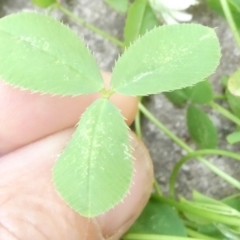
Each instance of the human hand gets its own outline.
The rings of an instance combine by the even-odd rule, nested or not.
[[[115,208],[94,219],[88,219],[75,212],[63,201],[54,188],[51,178],[51,170],[58,156],[65,146],[74,131],[74,126],[77,122],[81,114],[89,104],[97,98],[97,94],[75,97],[52,97],[48,95],[32,94],[28,91],[20,91],[0,82],[0,209],[0,240],[7,240],[81,240],[118,239],[131,225],[137,218],[148,199],[151,192],[153,173],[150,158],[143,144],[134,137],[132,143],[134,150],[133,154],[136,159],[134,165],[136,171],[129,195],[125,198],[123,203],[118,204]],[[136,111],[137,101],[134,97],[121,96],[116,94],[111,99],[121,110],[129,125],[133,121]],[[103,74],[107,83],[110,78],[109,74]]]

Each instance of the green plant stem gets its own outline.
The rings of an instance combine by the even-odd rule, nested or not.
[[[182,148],[188,152],[186,153],[192,153],[195,151],[191,148],[184,142],[179,138],[165,126],[150,113],[141,103],[138,104],[139,108],[144,115],[151,121],[162,131],[170,138],[179,146]],[[237,188],[240,188],[240,184],[239,181],[238,181],[227,174],[223,171],[218,168],[205,159],[203,158],[198,157],[197,159],[217,175],[223,179],[230,184]]]
[[[102,30],[91,24],[86,22],[86,21],[81,18],[76,16],[70,11],[64,7],[60,4],[56,4],[55,7],[66,15],[72,19],[77,23],[84,26],[92,31],[97,34],[103,37],[111,42],[115,44],[123,49],[125,45],[124,44],[124,43],[119,40],[111,35]]]
[[[213,212],[210,212],[204,211],[201,209],[188,204],[186,204],[183,202],[178,202],[172,199],[168,199],[161,196],[153,195],[152,196],[152,197],[159,201],[170,205],[182,212],[186,212],[192,214],[193,214],[202,218],[205,219],[215,222],[217,222],[233,226],[240,226],[240,219],[236,217],[231,217]]]
[[[230,9],[228,4],[227,0],[220,0],[221,4],[223,10],[228,23],[232,32],[236,42],[240,50],[240,37],[239,32],[236,25],[234,20]]]
[[[160,196],[162,196],[163,195],[158,183],[156,178],[154,178],[154,188],[156,193]]]
[[[220,240],[212,237],[210,237],[195,231],[189,228],[186,228],[186,233],[187,231],[188,236],[193,237],[199,238],[203,240]]]
[[[135,233],[131,233],[124,235],[122,239],[127,240],[189,240],[189,238],[187,237],[169,236],[164,235],[150,234],[145,234]],[[193,240],[201,240],[203,239],[195,238],[190,238]]]
[[[162,131],[175,142],[175,143],[188,152],[193,152],[193,150],[185,143],[179,138],[163,124],[157,119],[144,107],[142,103],[139,103],[138,105],[141,112],[152,122]]]
[[[222,107],[218,104],[212,101],[212,103],[211,101],[208,105],[212,107],[213,109],[217,110],[217,111],[228,119],[230,120],[239,126],[240,126],[240,119],[233,114],[229,111],[226,109]]]
[[[178,173],[183,164],[195,157],[197,157],[205,155],[217,155],[229,157],[237,160],[240,161],[240,155],[229,151],[219,150],[212,149],[214,150],[212,150],[208,149],[206,150],[202,150],[196,151],[187,155],[180,159],[180,160],[175,166],[170,177],[170,188],[169,186],[170,195],[173,199],[175,195],[175,184]],[[240,183],[239,185],[239,190],[240,188]]]
[[[137,114],[135,118],[134,124],[135,126],[135,130],[137,135],[141,140],[142,138],[141,123],[140,118],[140,114],[141,114],[138,108]]]

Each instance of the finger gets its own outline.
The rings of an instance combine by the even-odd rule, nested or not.
[[[153,172],[152,161],[146,148],[142,142],[134,135],[134,141],[132,141],[132,145],[135,150],[133,154],[136,161],[134,165],[135,171],[136,173],[133,180],[133,184],[131,188],[130,192],[126,197],[123,202],[119,204],[112,210],[103,215],[99,216],[97,219],[102,233],[105,239],[117,240],[124,234],[135,221],[138,217],[146,204],[152,191],[153,177]]]
[[[51,170],[57,157],[64,147],[72,134],[73,130],[66,130],[22,148],[4,156],[0,162],[0,174],[1,178],[0,187],[0,239],[18,239],[31,240],[33,239],[44,240],[48,239],[55,240],[69,239],[74,240],[84,239],[88,240],[107,239],[117,239],[134,221],[146,203],[151,191],[153,173],[149,155],[141,143],[134,137],[133,144],[135,148],[134,155],[135,158],[134,165],[136,171],[130,191],[130,194],[125,198],[123,203],[96,219],[89,220],[74,212],[59,196],[55,190],[51,178]]]
[[[97,94],[84,95],[76,97],[63,97],[46,95],[42,95],[38,93],[32,93],[29,91],[22,91],[17,88],[14,88],[0,81],[0,155],[2,155],[49,135],[76,125],[80,116],[89,105],[100,96]],[[110,99],[122,112],[122,113],[127,120],[128,125],[132,122],[136,114],[137,102],[136,98],[128,96],[124,96],[119,94],[114,94]],[[106,85],[109,85],[110,79],[110,74],[107,73],[103,73]]]

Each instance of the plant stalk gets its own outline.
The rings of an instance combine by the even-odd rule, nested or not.
[[[240,126],[240,119],[233,114],[229,111],[218,104],[212,101],[212,103],[211,101],[208,105],[217,111],[225,117],[233,122],[239,126]]]
[[[204,240],[220,240],[212,237],[210,237],[205,235],[193,230],[189,228],[186,228],[186,229],[188,236],[192,237],[196,237],[201,239]]]
[[[173,199],[175,195],[175,184],[178,173],[183,164],[195,157],[198,157],[204,155],[217,155],[229,157],[234,159],[240,161],[240,155],[229,151],[219,150],[212,149],[214,150],[212,150],[208,149],[206,150],[202,150],[196,151],[187,155],[180,159],[177,164],[176,164],[170,177],[170,184],[169,189],[170,195]],[[239,182],[237,183],[239,190],[240,188],[240,183]]]
[[[228,23],[232,32],[236,42],[240,50],[240,37],[239,32],[236,25],[234,20],[230,9],[227,0],[220,0],[221,5],[223,10]]]
[[[66,8],[64,7],[60,4],[55,4],[56,8],[62,12],[70,18],[72,19],[77,23],[83,26],[84,26],[92,31],[97,34],[108,40],[118,46],[122,49],[125,47],[124,43],[119,40],[111,35],[93,25],[87,22],[83,19],[74,15],[73,13]]]
[[[187,237],[169,236],[165,235],[151,234],[132,233],[130,233],[125,235],[124,235],[122,239],[125,240],[189,240],[189,238]],[[193,240],[201,240],[203,239],[195,238],[190,238]]]
[[[187,153],[192,153],[195,151],[191,148],[184,142],[179,138],[163,124],[152,115],[141,103],[138,104],[139,108],[146,117],[151,121],[162,131],[170,138],[171,138],[173,142],[174,142],[183,149],[187,151]],[[223,179],[230,184],[239,189],[240,189],[240,185],[239,181],[238,181],[218,168],[207,160],[203,158],[198,157],[197,159],[212,171],[217,175]]]

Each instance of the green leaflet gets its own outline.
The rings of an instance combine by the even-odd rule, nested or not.
[[[136,0],[131,6],[128,11],[128,13],[124,29],[124,42],[126,46],[129,46],[129,44],[135,41],[140,35],[144,35],[148,29],[149,30],[150,30],[159,25],[159,23],[157,19],[150,6],[149,5],[147,0]]]
[[[103,213],[112,208],[124,198],[129,189],[131,183],[133,170],[132,159],[129,142],[128,129],[120,112],[111,102],[106,99],[101,98],[92,104],[83,115],[75,133],[67,146],[57,161],[53,171],[53,177],[56,188],[67,203],[75,210],[82,215],[91,218]]]
[[[213,100],[213,96],[214,96],[211,84],[209,84],[211,83],[207,80],[200,82],[193,87],[192,88],[190,99],[191,102],[198,104],[206,104]]]
[[[232,133],[227,136],[227,141],[229,144],[233,144],[238,143],[240,142],[240,132],[239,131],[237,132]]]
[[[129,0],[104,0],[108,5],[117,11],[121,13],[125,13],[126,12],[128,8]]]
[[[40,7],[45,8],[50,6],[54,4],[55,2],[56,4],[56,0],[31,0],[34,4]]]
[[[196,84],[195,86],[186,88],[164,93],[164,94],[168,99],[170,101],[174,104],[178,106],[180,106],[184,104],[188,101],[198,104],[205,104],[213,100],[213,93],[211,85],[208,80],[206,80]]]
[[[128,234],[142,233],[147,234],[169,235],[172,236],[180,236],[184,237],[187,236],[184,225],[174,209],[170,206],[166,204],[162,203],[157,200],[153,198],[151,198],[140,216],[130,229],[128,232]]]
[[[228,89],[227,89],[225,94],[227,98],[228,103],[231,109],[235,116],[238,116],[236,117],[240,118],[240,96],[235,96],[230,93]]]
[[[220,46],[216,35],[213,29],[195,24],[184,24],[180,25],[168,25],[159,27],[154,29],[139,39],[129,48],[123,54],[116,63],[112,75],[111,87],[114,91],[122,94],[135,95],[146,95],[178,89],[193,85],[201,81],[214,71],[219,62],[220,56]]]
[[[192,90],[188,87],[183,89],[179,89],[169,92],[165,92],[164,94],[170,102],[171,102],[175,105],[180,107],[181,106],[185,104],[189,99],[190,95],[189,97],[189,89],[190,91]]]
[[[68,28],[56,20],[41,14],[28,12],[11,15],[0,19],[0,78],[8,83],[22,88],[45,93],[64,95],[73,95],[86,94],[96,92],[103,88],[103,83],[101,75],[97,65],[89,50],[85,47],[83,42],[79,39],[77,35]]]
[[[234,74],[230,76],[228,83],[228,89],[232,94],[236,96],[240,96],[240,68],[235,72],[234,73]]]
[[[204,149],[209,149],[216,148],[218,140],[217,131],[215,127],[210,119],[206,113],[201,109],[191,104],[188,108],[187,113],[187,124],[190,135],[200,148]]]

